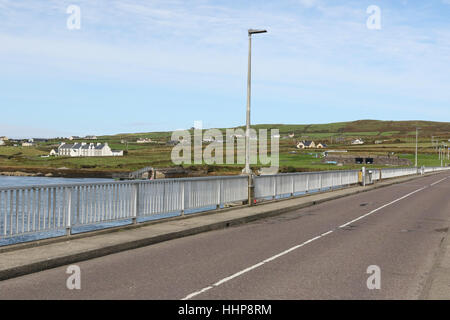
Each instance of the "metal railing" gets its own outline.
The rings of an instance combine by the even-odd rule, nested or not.
[[[397,177],[409,175],[419,174],[420,172],[420,168],[412,167],[414,168],[390,168],[382,169],[380,170],[381,174],[381,179],[383,179]]]
[[[254,197],[250,195],[250,190],[247,176],[227,176],[152,180],[99,183],[70,184],[22,187],[0,187],[0,239],[7,239],[19,236],[66,230],[67,234],[71,234],[73,228],[97,225],[112,222],[129,222],[136,223],[138,219],[163,218],[168,214],[181,215],[201,210],[211,210],[233,203],[250,201],[250,199],[260,199],[298,196],[310,192],[318,192],[352,185],[362,181],[362,174],[360,170],[293,173],[253,177]],[[405,168],[369,169],[372,181],[408,175],[420,174],[445,170],[450,170],[450,166],[449,167]]]
[[[307,193],[313,191],[320,191],[327,189],[345,186],[358,183],[358,178],[359,170],[351,170],[349,171],[334,171],[316,172],[294,173],[283,174],[262,176],[258,176],[253,179],[255,187],[255,198],[257,199],[270,197],[275,198],[281,196],[288,195],[292,196],[301,193]]]
[[[244,176],[231,176],[229,177],[217,177],[168,179],[141,181],[38,186],[7,188],[0,188],[0,238],[66,229],[70,233],[73,227],[133,219],[135,222],[138,217],[149,217],[156,214],[173,213],[183,214],[188,210],[210,207],[216,208],[233,202],[246,201],[248,194],[248,178]]]

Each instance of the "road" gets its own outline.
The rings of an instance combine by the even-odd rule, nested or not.
[[[429,280],[442,242],[447,233],[450,222],[450,175],[446,173],[425,177],[335,200],[240,226],[196,235],[78,263],[81,271],[81,290],[68,290],[66,286],[66,266],[0,282],[0,299],[414,299],[426,297]],[[367,268],[374,265],[380,268],[381,288],[369,290],[367,286]]]

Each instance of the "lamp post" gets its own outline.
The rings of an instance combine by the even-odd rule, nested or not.
[[[268,31],[264,30],[248,29],[248,34],[249,40],[248,63],[248,68],[247,91],[247,102],[246,125],[246,136],[245,159],[245,167],[242,173],[249,175],[252,173],[250,167],[250,115],[251,93],[251,44],[252,34],[265,33]]]

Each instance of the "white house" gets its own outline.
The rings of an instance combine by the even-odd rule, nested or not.
[[[316,146],[314,142],[315,141],[301,141],[297,144],[297,148],[300,149],[312,148],[316,148]]]
[[[0,141],[8,141],[9,139],[5,136],[0,136]]]
[[[328,148],[328,146],[324,143],[318,143],[316,146],[316,148],[320,149],[324,148]]]
[[[351,144],[354,145],[360,145],[364,144],[364,141],[361,139],[356,139],[352,141]]]
[[[149,143],[154,142],[149,138],[140,138],[135,142],[141,144],[145,143]]]
[[[22,147],[30,147],[35,145],[35,144],[34,142],[26,141],[28,142],[23,142],[22,145]]]
[[[84,142],[80,143],[71,144],[67,144],[63,142],[58,148],[57,152],[55,151],[55,155],[63,156],[78,157],[91,157],[114,156],[123,156],[123,150],[112,150],[107,143],[101,144],[103,143],[90,143],[88,144]],[[49,153],[52,155],[52,152]]]
[[[4,140],[0,140],[0,146],[5,145],[5,144]]]

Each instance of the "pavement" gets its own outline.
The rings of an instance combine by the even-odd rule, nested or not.
[[[450,299],[450,246],[447,235],[450,222],[450,174],[443,173],[414,178],[408,177],[384,181],[372,186],[350,188],[254,206],[216,212],[129,229],[31,247],[18,247],[0,252],[0,292],[0,299],[333,299]],[[81,268],[81,290],[67,290],[67,265],[75,263]],[[367,288],[368,266],[379,266],[382,288],[371,290]]]

